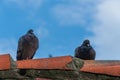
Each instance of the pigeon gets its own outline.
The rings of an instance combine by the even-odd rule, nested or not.
[[[75,57],[85,60],[95,60],[96,52],[95,51],[90,44],[90,41],[87,39],[83,41],[82,45],[76,48],[75,51]]]
[[[17,58],[16,56],[17,60],[21,60],[32,59],[35,54],[36,51],[39,47],[39,40],[38,39],[33,32],[33,30],[32,29],[28,30],[28,32],[26,34],[19,38],[17,52]]]
[[[36,51],[39,47],[39,40],[38,39],[33,32],[33,30],[31,29],[29,30],[28,31],[26,34],[19,38],[18,43],[17,54],[16,59],[19,60],[23,60],[32,59],[35,54]],[[24,69],[20,69],[19,72],[21,76],[22,74],[22,76],[26,74],[26,70]]]

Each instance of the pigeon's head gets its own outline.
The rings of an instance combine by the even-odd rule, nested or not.
[[[33,29],[32,29],[28,30],[27,34],[28,33],[32,34],[33,33]]]
[[[90,46],[90,42],[87,38],[86,40],[84,40],[83,44],[86,46]]]

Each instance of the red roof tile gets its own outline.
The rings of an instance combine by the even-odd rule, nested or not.
[[[21,61],[17,61],[17,68],[22,69],[32,69],[30,68],[35,69],[69,69],[65,66],[72,61],[72,57],[70,56],[63,56],[61,57],[47,58],[40,59],[26,60]]]
[[[26,60],[20,61],[16,61],[17,63],[17,68],[22,69],[69,69],[66,65],[72,61],[72,57],[70,56],[64,56],[60,57],[47,58],[39,59]],[[120,61],[118,61],[112,60],[114,61],[106,60],[108,61],[104,60],[95,61],[93,60],[86,60],[83,62],[85,62],[83,67],[79,70],[81,71],[95,73],[101,74],[105,74],[115,76],[120,76]],[[5,55],[0,55],[0,70],[5,70],[10,69],[10,55],[8,54],[3,54]],[[44,79],[40,78],[37,80],[47,80],[49,79]]]
[[[108,61],[100,60],[102,61],[97,61],[87,60],[89,61],[86,60],[84,65],[82,69],[79,70],[81,71],[88,72],[101,74],[105,74],[115,76],[120,76],[120,61]]]
[[[3,54],[5,55],[0,55],[0,70],[5,70],[10,69],[10,55],[8,54]]]

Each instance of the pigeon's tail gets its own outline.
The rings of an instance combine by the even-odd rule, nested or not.
[[[24,76],[26,74],[26,70],[24,69],[20,69],[19,74],[20,72],[20,75]]]
[[[1,77],[0,80],[3,80]]]

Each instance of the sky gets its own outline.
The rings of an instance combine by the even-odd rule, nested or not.
[[[39,39],[39,48],[36,53],[34,57],[35,58],[48,58],[50,54],[54,57],[59,56],[68,56],[66,55],[74,56],[74,51],[76,47],[80,46],[85,39],[89,39],[93,48],[95,49],[96,53],[96,60],[119,60],[120,58],[120,36],[120,21],[120,0],[0,0],[0,50],[0,54],[5,54],[9,53],[12,57],[12,58],[16,60],[16,54],[18,42],[18,39],[23,35],[30,29],[33,29],[35,34]]]

